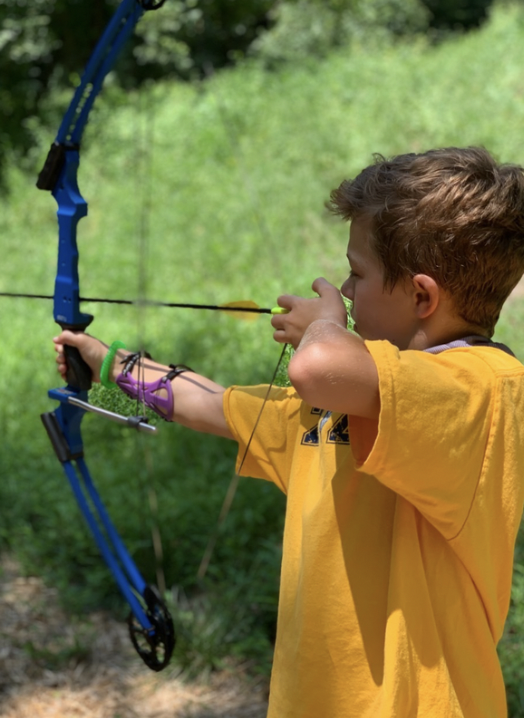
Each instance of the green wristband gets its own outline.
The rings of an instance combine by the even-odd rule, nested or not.
[[[110,346],[101,366],[100,373],[100,381],[105,388],[113,388],[117,384],[109,379],[109,373],[118,349],[124,349],[126,348],[124,343],[116,339]]]

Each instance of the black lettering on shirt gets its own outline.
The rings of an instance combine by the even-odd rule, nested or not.
[[[335,423],[328,434],[327,443],[334,444],[341,444],[350,445],[348,419],[347,415],[342,415]],[[301,444],[303,445],[318,446],[320,441],[320,430],[325,420],[329,419],[330,411],[325,416],[310,429],[303,433]],[[310,413],[315,416],[320,416],[323,412],[319,409],[313,408]]]
[[[348,418],[348,416],[343,414],[336,422],[329,432],[327,443],[344,444],[350,445]]]

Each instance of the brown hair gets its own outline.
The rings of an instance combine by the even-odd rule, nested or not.
[[[498,164],[484,148],[472,147],[464,149],[450,148],[433,150],[420,154],[403,154],[388,160],[380,155],[374,155],[375,164],[365,168],[354,180],[346,180],[332,193],[328,207],[346,220],[364,218],[371,218],[373,230],[372,239],[373,248],[384,268],[384,287],[392,289],[398,281],[422,273],[429,275],[452,296],[458,315],[467,322],[484,328],[492,334],[503,304],[524,272],[524,172],[522,167],[509,164]]]

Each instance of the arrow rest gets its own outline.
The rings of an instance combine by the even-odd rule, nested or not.
[[[176,636],[173,621],[167,607],[154,586],[146,586],[143,592],[143,597],[147,607],[145,613],[152,626],[151,629],[144,628],[137,620],[132,611],[129,615],[127,621],[131,640],[137,652],[147,666],[151,669],[158,672],[168,665],[176,643]]]

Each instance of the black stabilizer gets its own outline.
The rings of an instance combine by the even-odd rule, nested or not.
[[[41,419],[49,437],[58,459],[62,463],[69,461],[75,460],[83,456],[83,452],[72,453],[63,435],[61,428],[54,412],[49,412],[41,414]]]

